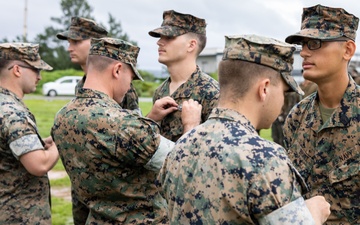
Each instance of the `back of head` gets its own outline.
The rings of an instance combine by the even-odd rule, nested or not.
[[[22,61],[37,69],[42,70],[52,70],[52,67],[42,60],[39,54],[39,46],[38,44],[26,43],[4,43],[0,44],[0,60],[3,61],[8,61],[15,60]]]
[[[74,40],[84,40],[92,38],[99,38],[106,37],[108,32],[101,25],[90,19],[79,17],[72,17],[70,26],[68,30],[57,34],[57,38],[63,40],[71,39]]]
[[[128,64],[132,69],[135,74],[137,79],[143,80],[140,74],[136,68],[138,53],[139,55],[140,48],[131,44],[131,43],[119,39],[113,38],[102,38],[98,39],[91,39],[91,46],[89,54],[89,61],[92,56],[101,56],[113,60]]]
[[[219,74],[220,92],[222,92],[224,84],[227,84],[233,91],[242,90],[242,92],[246,92],[249,88],[249,86],[256,76],[260,76],[264,74],[269,74],[273,71],[287,83],[293,90],[299,94],[303,94],[304,93],[291,75],[293,60],[293,54],[296,48],[292,45],[271,38],[254,35],[236,35],[234,36],[225,36],[225,45],[223,58],[219,65]]]
[[[301,28],[301,30],[295,34],[287,37],[285,41],[289,43],[298,43],[301,39],[306,38],[321,39],[325,40],[334,39],[342,37],[345,37],[355,41],[357,28],[358,28],[359,18],[341,8],[335,8],[324,6],[318,4],[314,6],[303,9]]]

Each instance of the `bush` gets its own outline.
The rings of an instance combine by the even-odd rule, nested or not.
[[[139,71],[141,75],[144,79],[146,81],[141,81],[137,80],[133,81],[133,84],[140,98],[141,97],[152,97],[156,88],[160,85],[152,74],[146,71],[139,70]],[[41,94],[42,92],[42,87],[44,83],[54,81],[59,78],[65,76],[83,76],[84,74],[85,73],[81,70],[69,69],[65,70],[47,71],[42,71],[41,74],[42,78],[38,84],[38,86],[35,92],[35,94]]]

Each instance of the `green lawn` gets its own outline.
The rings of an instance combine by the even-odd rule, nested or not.
[[[40,134],[42,137],[46,137],[50,135],[50,130],[53,124],[53,120],[56,114],[69,100],[59,100],[55,99],[51,100],[25,99],[24,101],[30,110],[35,116]],[[53,225],[67,225],[72,224],[71,211],[71,202],[56,197],[52,197],[52,219]],[[68,177],[59,179],[51,180],[51,187],[59,187],[70,186],[70,181]],[[150,111],[152,104],[151,102],[140,102],[140,107],[142,111],[143,115],[146,115]],[[267,129],[260,132],[261,136],[267,139],[271,140],[271,130]],[[59,160],[53,170],[64,170],[64,168],[60,160]]]

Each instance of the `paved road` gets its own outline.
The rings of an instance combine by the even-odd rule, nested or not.
[[[74,96],[60,96],[52,97],[40,95],[30,94],[24,96],[24,99],[31,99],[48,100],[70,100],[74,98]],[[139,100],[141,102],[152,102],[152,98],[148,97],[140,97]]]

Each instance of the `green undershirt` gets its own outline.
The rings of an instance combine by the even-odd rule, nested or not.
[[[329,119],[333,112],[334,112],[335,108],[327,108],[322,105],[320,101],[319,108],[320,106],[321,117],[323,121],[323,123],[324,123]]]

